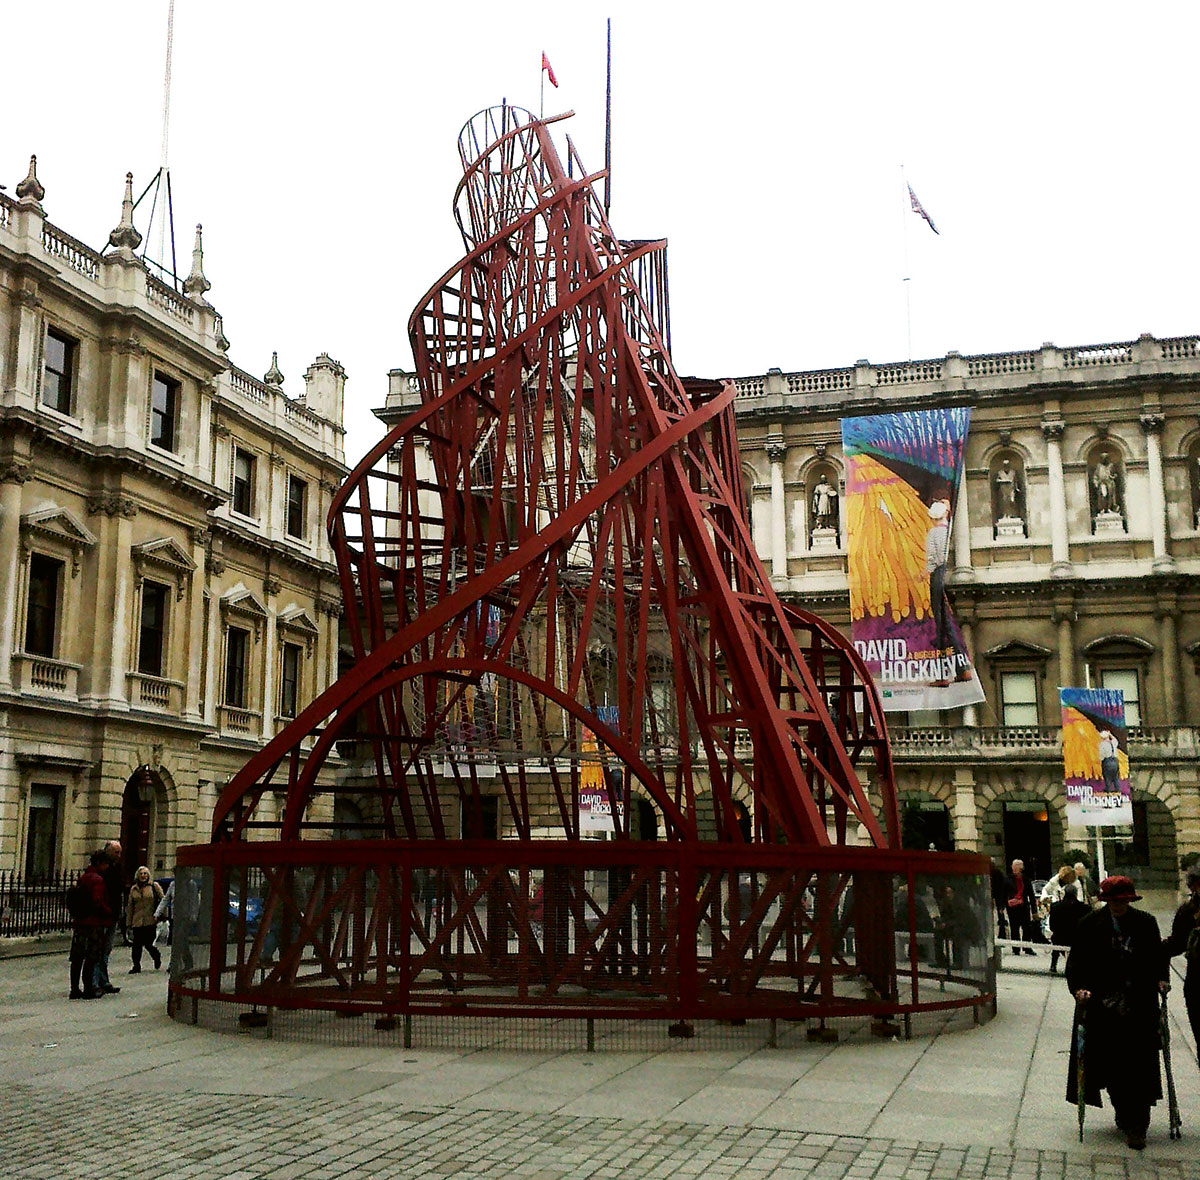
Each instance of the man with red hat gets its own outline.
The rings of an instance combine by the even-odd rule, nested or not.
[[[1153,915],[1130,908],[1133,901],[1141,900],[1131,878],[1111,875],[1100,884],[1099,899],[1105,907],[1085,917],[1079,924],[1066,966],[1066,981],[1077,1003],[1075,1021],[1085,1020],[1084,1083],[1086,1104],[1101,1106],[1100,1090],[1107,1088],[1117,1124],[1132,1149],[1143,1150],[1152,1106],[1162,1095],[1159,1067],[1159,993],[1169,990],[1168,963],[1162,953],[1158,925]],[[1068,1102],[1077,1103],[1076,1031],[1073,1027],[1067,1093]]]

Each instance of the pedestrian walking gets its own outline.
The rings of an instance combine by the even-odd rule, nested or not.
[[[1077,875],[1073,866],[1063,865],[1055,876],[1048,880],[1041,891],[1038,908],[1039,915],[1045,919],[1044,928],[1048,941],[1054,946],[1070,945],[1069,941],[1060,942],[1055,929],[1055,905],[1059,906],[1057,927],[1062,935],[1073,934],[1073,928],[1087,908],[1080,902],[1077,887]],[[1052,948],[1050,974],[1056,974],[1061,951]],[[1060,903],[1068,899],[1072,903],[1063,908]]]
[[[1078,1104],[1079,1071],[1082,1066],[1086,1105],[1101,1107],[1101,1091],[1107,1089],[1117,1124],[1131,1149],[1144,1149],[1152,1105],[1163,1096],[1159,1064],[1159,995],[1169,989],[1157,922],[1152,915],[1131,908],[1131,903],[1140,899],[1132,879],[1114,875],[1101,882],[1099,900],[1106,905],[1080,921],[1066,967],[1067,984],[1077,1004],[1068,1075],[1067,1101]],[[1077,1035],[1080,1020],[1087,1020],[1083,1062],[1078,1059]]]
[[[1031,884],[1024,874],[1024,862],[1018,858],[1012,862],[1010,875],[1006,879],[1006,907],[1012,938],[1019,944],[1014,953],[1035,954],[1032,945],[1023,945],[1027,939],[1030,944],[1034,941],[1034,897]]]
[[[124,912],[125,884],[122,860],[122,849],[119,841],[111,840],[106,843],[103,850],[106,860],[103,876],[107,902],[108,924],[104,930],[101,947],[95,970],[95,986],[98,991],[113,994],[120,992],[120,988],[112,984],[109,972],[109,962],[120,919]]]
[[[1006,910],[1007,892],[1006,877],[1002,869],[993,860],[991,864],[991,896],[996,915],[997,929],[997,938],[1008,938],[1007,914]]]
[[[1184,998],[1186,1010],[1198,1053],[1200,1053],[1200,865],[1188,869],[1186,883],[1190,896],[1178,909],[1173,920],[1170,934],[1163,947],[1166,963],[1175,955],[1185,954]]]
[[[161,966],[161,956],[154,943],[157,924],[155,916],[159,905],[163,899],[163,890],[152,878],[148,866],[141,866],[136,871],[134,881],[126,901],[126,926],[132,937],[132,962],[131,973],[140,973],[143,950],[147,950],[157,971]]]
[[[103,873],[109,860],[102,850],[91,855],[89,866],[68,892],[67,900],[72,919],[72,937],[69,954],[71,999],[94,999],[106,994],[95,986],[95,975],[103,943],[103,939],[111,917]]]

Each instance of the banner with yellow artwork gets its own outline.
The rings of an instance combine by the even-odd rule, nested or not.
[[[876,681],[885,711],[948,709],[983,701],[984,693],[946,595],[946,581],[951,555],[952,515],[961,476],[970,412],[966,406],[843,419],[842,432],[847,469],[846,490],[848,569],[852,641]]]
[[[1132,824],[1133,818],[1129,772],[1128,741],[1122,691],[1096,688],[1060,688],[1067,822],[1076,826],[1111,826]]]

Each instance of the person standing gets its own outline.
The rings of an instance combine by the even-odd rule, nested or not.
[[[1088,866],[1080,860],[1073,865],[1076,875],[1076,890],[1081,900],[1092,907],[1095,900],[1095,893],[1089,877]]]
[[[1174,917],[1170,934],[1163,944],[1164,957],[1168,965],[1170,958],[1181,953],[1185,955],[1184,997],[1186,1010],[1198,1051],[1200,1053],[1200,864],[1187,870],[1186,883],[1190,896],[1179,908]]]
[[[1024,874],[1024,862],[1019,859],[1014,859],[1011,866],[1012,871],[1006,879],[1006,887],[1007,893],[1006,908],[1011,930],[1011,938],[1019,943],[1014,953],[1036,954],[1031,946],[1023,945],[1027,938],[1031,944],[1034,940],[1034,902],[1032,886]]]
[[[1159,1061],[1159,993],[1169,990],[1167,958],[1163,955],[1157,922],[1151,914],[1130,908],[1139,899],[1133,880],[1123,876],[1109,876],[1100,885],[1099,898],[1105,907],[1086,916],[1079,924],[1066,966],[1066,981],[1077,1006],[1071,1040],[1067,1100],[1073,1104],[1078,1102],[1077,1042],[1076,1033],[1081,1016],[1084,1021],[1084,1098],[1088,1105],[1101,1106],[1101,1091],[1107,1089],[1117,1124],[1131,1149],[1144,1149],[1151,1107],[1162,1095]]]
[[[72,937],[69,954],[71,999],[94,999],[106,994],[95,987],[95,973],[110,915],[103,873],[108,862],[104,851],[96,851],[92,856],[77,885],[77,898],[72,909]]]
[[[103,874],[107,902],[108,924],[104,932],[100,952],[95,971],[95,986],[98,991],[110,994],[117,994],[121,989],[112,984],[109,974],[109,961],[113,947],[120,918],[124,910],[125,890],[122,860],[122,849],[119,841],[111,840],[104,845],[103,853],[107,861]]]
[[[161,956],[154,943],[157,923],[155,914],[163,896],[163,890],[156,882],[152,881],[149,868],[141,865],[137,870],[126,903],[126,925],[132,935],[132,964],[131,973],[140,973],[143,949],[148,951],[157,971],[161,965]]]
[[[1099,732],[1098,751],[1105,791],[1109,793],[1116,793],[1120,792],[1119,777],[1119,761],[1118,756],[1119,746],[1117,740],[1109,730],[1105,729]]]

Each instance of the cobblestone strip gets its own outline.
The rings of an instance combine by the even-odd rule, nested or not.
[[[481,1180],[659,1180],[1102,1180],[1194,1180],[1181,1163],[1101,1155],[1084,1161],[1060,1152],[959,1147],[782,1130],[486,1111],[381,1109],[378,1103],[327,1100],[123,1092],[56,1092],[18,1084],[0,1093],[0,1159],[7,1177],[54,1180],[64,1176],[118,1175],[124,1180],[211,1180],[333,1180],[338,1177],[405,1178],[472,1177]]]

